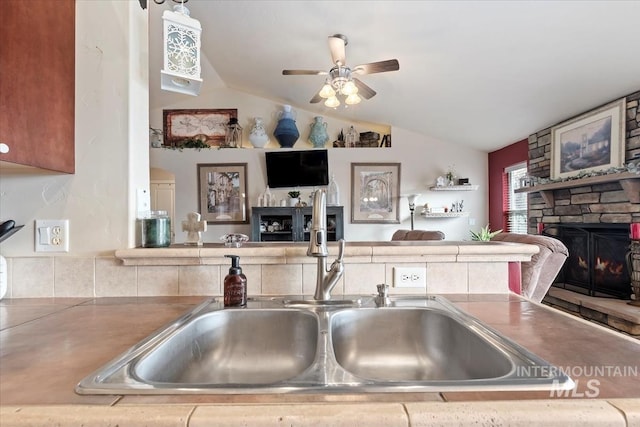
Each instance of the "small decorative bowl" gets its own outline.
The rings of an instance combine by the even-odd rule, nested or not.
[[[242,246],[243,243],[249,241],[249,237],[247,235],[235,233],[232,233],[221,236],[220,240],[223,241],[226,247],[234,247],[238,248]]]

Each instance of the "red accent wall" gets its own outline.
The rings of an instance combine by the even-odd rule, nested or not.
[[[502,229],[506,230],[506,224],[504,223],[503,206],[503,175],[505,168],[524,161],[528,161],[528,139],[525,139],[488,154],[489,186],[489,222],[491,230]]]

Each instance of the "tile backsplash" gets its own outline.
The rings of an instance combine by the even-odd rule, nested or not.
[[[9,280],[6,298],[172,296],[222,296],[222,285],[228,270],[228,259],[211,256],[176,262],[176,257],[158,257],[156,251],[151,258],[138,257],[133,263],[130,258],[123,260],[114,256],[80,257],[19,257],[7,258]],[[461,293],[508,293],[508,262],[524,260],[522,253],[500,256],[488,252],[486,261],[459,261],[454,257],[445,261],[436,253],[433,257],[416,253],[402,253],[404,249],[390,255],[387,263],[383,255],[366,256],[359,252],[345,258],[345,272],[333,291],[333,295],[354,294],[375,294],[377,284],[384,283],[390,285],[390,294]],[[248,295],[314,294],[317,266],[314,259],[295,256],[252,254],[243,255],[243,273],[248,277]],[[397,288],[393,286],[393,268],[398,266],[407,267],[426,267],[427,288]]]

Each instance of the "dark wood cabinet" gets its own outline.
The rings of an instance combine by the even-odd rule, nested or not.
[[[0,16],[0,67],[2,74],[0,81],[0,142],[9,146],[9,152],[0,154],[0,161],[66,173],[75,173],[75,143],[74,138],[75,106],[75,0],[32,0],[26,1],[11,0],[3,1]]]
[[[266,242],[271,241],[309,241],[309,227],[312,217],[312,207],[304,207],[300,208],[290,207],[252,207],[252,214],[251,224],[252,236],[252,241]],[[336,241],[343,238],[344,234],[343,206],[331,206],[327,208],[327,241]]]

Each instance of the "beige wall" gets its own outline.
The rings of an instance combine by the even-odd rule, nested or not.
[[[340,190],[340,203],[345,206],[345,239],[354,241],[389,240],[395,230],[402,227],[409,228],[409,210],[406,198],[400,200],[400,217],[403,224],[351,224],[350,177],[352,162],[401,162],[401,194],[420,193],[419,205],[428,202],[430,206],[450,206],[453,201],[464,199],[465,209],[471,212],[469,218],[426,219],[416,216],[415,228],[438,229],[445,233],[447,240],[462,240],[468,238],[471,218],[479,226],[487,223],[487,154],[479,151],[425,136],[397,127],[392,127],[392,148],[333,149],[328,143],[330,173],[334,173]],[[192,150],[177,151],[161,148],[150,149],[150,166],[170,170],[176,176],[176,217],[179,223],[189,212],[198,210],[196,171],[198,163],[248,163],[248,198],[250,206],[256,206],[259,194],[264,191],[266,184],[264,149],[254,149],[245,137],[245,150],[232,149]],[[263,117],[270,137],[277,122],[277,113],[282,107],[281,103],[250,95],[236,90],[214,87],[197,97],[183,97],[181,102],[163,106],[167,109],[194,108],[238,108],[239,123],[244,127],[246,136],[255,116]],[[444,174],[449,166],[454,166],[460,177],[467,177],[475,184],[479,184],[479,191],[449,192],[429,192],[428,187],[434,184],[437,177]],[[343,120],[325,116],[332,142],[341,129],[347,130],[353,123],[358,131],[376,130],[382,133],[388,132],[386,125],[353,122],[346,111]],[[301,149],[312,148],[307,138],[315,113],[294,107],[297,112],[297,125],[301,136],[294,148]],[[206,242],[217,242],[220,236],[229,232],[240,232],[250,235],[250,225],[210,225],[203,237]],[[150,123],[153,128],[162,128],[162,108],[151,110]],[[176,242],[184,242],[185,235],[178,226],[176,230]],[[271,190],[278,199],[286,197],[286,188],[278,191]],[[312,188],[302,188],[302,199],[306,201]],[[280,149],[272,136],[267,149]]]

